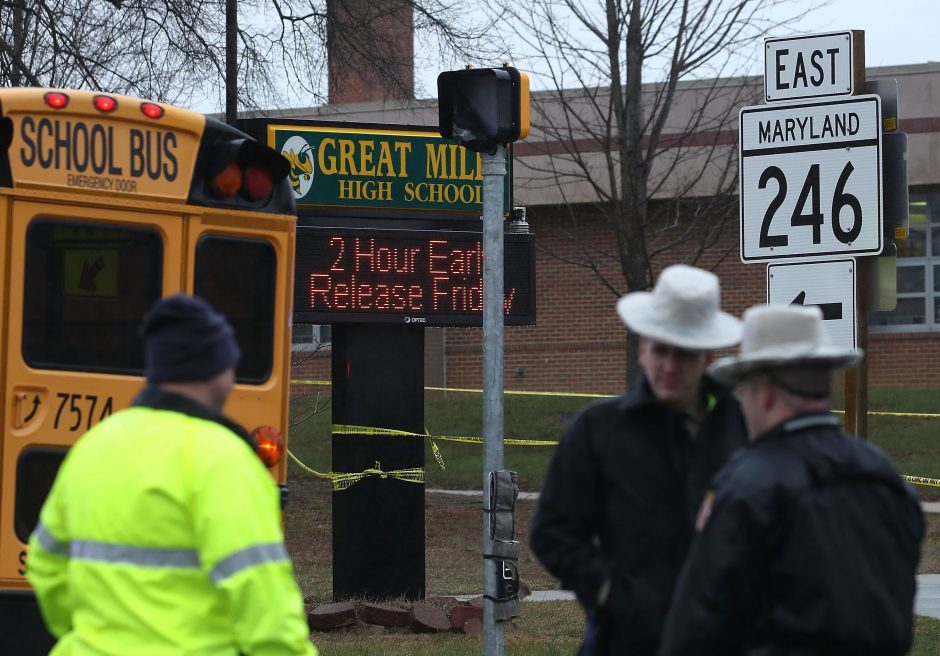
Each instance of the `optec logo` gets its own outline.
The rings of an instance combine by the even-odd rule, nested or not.
[[[304,197],[309,191],[312,185],[314,176],[313,149],[304,138],[297,134],[288,138],[282,147],[281,154],[290,162],[289,181],[297,199]]]
[[[411,317],[407,316],[403,319],[406,324],[415,323],[427,323],[427,317]]]

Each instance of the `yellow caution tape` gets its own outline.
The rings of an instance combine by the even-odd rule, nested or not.
[[[361,472],[351,473],[319,472],[307,466],[288,449],[288,456],[305,471],[317,477],[330,481],[334,492],[345,490],[367,477],[372,476],[378,476],[382,478],[392,478],[403,481],[423,484],[425,481],[424,468],[417,468],[383,471],[379,462],[377,460],[374,467]]]
[[[444,462],[443,456],[439,448],[429,433],[428,436],[431,446],[433,455],[438,463],[442,470],[447,470]]]
[[[900,417],[915,418],[928,418],[932,419],[936,418],[940,418],[940,414],[932,413],[893,412],[877,411],[869,411],[868,416]],[[844,414],[845,410],[832,410],[833,413],[840,414]]]
[[[940,479],[929,478],[916,476],[904,475],[901,477],[912,484],[935,487],[940,487]]]
[[[319,478],[328,480],[332,480],[333,474],[331,473],[325,473],[319,472],[307,466],[294,455],[288,448],[287,452],[289,457],[300,467],[305,471]]]
[[[425,480],[423,468],[417,468],[383,471],[378,461],[376,461],[375,466],[362,472],[354,473],[333,474],[332,482],[334,491],[338,491],[345,490],[369,476],[377,476],[384,479],[391,478],[407,482],[424,484]]]
[[[484,442],[484,437],[466,436],[432,435],[400,430],[351,425],[343,425],[333,424],[332,433],[339,435],[354,435],[387,436],[430,438],[434,440],[481,444]],[[503,443],[509,445],[538,446],[552,446],[557,445],[558,441],[548,440],[537,440],[504,438]]]
[[[334,491],[342,491],[369,476],[378,476],[382,478],[392,478],[408,482],[425,483],[424,472],[423,468],[417,468],[383,471],[378,460],[374,467],[358,473],[325,473],[319,472],[307,466],[288,449],[288,454],[295,463],[305,471],[319,478],[330,480]],[[425,437],[420,434],[388,429],[381,429],[353,426],[337,426],[333,428],[348,429],[348,433],[334,430],[337,434],[369,434],[374,435],[391,434],[403,436]],[[903,479],[912,484],[925,486],[940,487],[940,479],[908,475],[902,475]],[[473,441],[481,438],[458,438]],[[438,459],[443,467],[442,460]],[[543,441],[539,443],[550,443]]]
[[[618,395],[574,392],[558,392],[536,391],[510,390],[503,390],[505,395],[537,396],[560,397],[608,398],[612,398]],[[483,389],[459,388],[435,387],[425,386],[424,390],[451,392],[474,393],[483,394]]]
[[[601,398],[612,398],[618,395],[572,392],[556,392],[536,391],[504,390],[504,395],[564,397]],[[869,416],[905,417],[912,418],[940,418],[940,413],[891,412],[881,411],[868,411]],[[425,386],[425,391],[437,391],[481,394],[484,390],[469,388],[454,388]],[[300,385],[317,385],[330,386],[332,382],[321,380],[291,380],[291,384]],[[831,410],[838,414],[844,414],[845,410]]]
[[[900,412],[869,412],[869,416],[881,416],[898,417],[921,418],[940,418],[940,414],[932,413],[922,413]]]
[[[618,395],[571,392],[557,392],[535,391],[509,390],[504,390],[505,395],[539,396],[560,397],[606,398],[612,398]],[[425,391],[437,391],[463,393],[470,393],[483,394],[483,389],[424,386]],[[289,382],[293,385],[331,386],[331,381],[319,380],[307,380],[293,379]]]

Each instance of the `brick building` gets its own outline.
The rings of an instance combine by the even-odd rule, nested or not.
[[[537,239],[537,326],[506,329],[505,371],[506,389],[572,391],[610,393],[624,389],[625,332],[613,309],[618,293],[603,283],[596,273],[583,266],[585,252],[604,252],[615,237],[607,224],[595,215],[590,187],[575,178],[545,174],[551,153],[574,146],[590,156],[599,146],[588,138],[560,144],[539,127],[546,111],[551,111],[551,99],[545,92],[533,112],[533,134],[514,151],[514,205],[526,206],[529,224]],[[900,130],[909,134],[910,238],[898,242],[897,309],[871,314],[868,353],[870,387],[926,387],[935,383],[934,368],[940,366],[940,63],[868,69],[866,79],[895,78],[898,84]],[[711,245],[694,261],[715,271],[722,278],[723,308],[739,316],[748,306],[765,301],[766,269],[764,264],[742,264],[739,257],[738,214],[733,213],[712,224]],[[462,328],[426,328],[426,384],[454,387],[479,387],[481,379],[481,330]],[[294,110],[283,116],[386,124],[437,125],[436,100],[399,100]],[[705,129],[675,147],[691,152],[707,143],[709,151],[734,156],[737,146],[736,122],[732,119],[716,129]],[[737,89],[721,112],[734,117],[741,104],[754,104],[761,91],[761,78],[743,78],[729,82]],[[691,221],[696,193],[705,194],[711,183],[707,176],[682,192],[683,202],[675,202],[674,221],[678,225]],[[701,95],[714,81],[682,83],[674,115],[689,115]],[[308,358],[301,375],[320,379],[329,377],[329,352],[321,351]],[[675,189],[684,184],[682,166],[668,172],[658,194],[659,202],[670,203]],[[602,257],[592,262],[602,275],[624,287],[614,259]],[[676,261],[688,261],[687,250],[663,251],[654,261],[654,271]],[[295,342],[302,343],[322,333],[304,326],[296,331]]]

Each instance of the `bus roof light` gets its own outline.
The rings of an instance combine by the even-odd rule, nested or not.
[[[149,102],[143,102],[140,106],[141,112],[146,116],[153,119],[159,119],[165,114],[164,109],[159,105]]]
[[[102,112],[110,112],[116,110],[118,105],[117,100],[109,96],[101,95],[96,95],[93,100],[94,107]]]
[[[210,188],[213,194],[220,198],[226,198],[232,196],[238,192],[242,185],[242,170],[236,162],[231,162],[210,181]]]
[[[68,95],[60,92],[47,92],[43,97],[46,104],[53,109],[63,109],[68,105],[69,99]]]
[[[257,453],[264,464],[269,468],[277,465],[281,458],[284,448],[284,441],[279,431],[273,427],[264,425],[257,427],[251,432],[251,436],[257,445]]]
[[[258,166],[249,166],[243,173],[243,191],[250,200],[263,200],[269,197],[273,189],[273,178],[271,172],[266,168]]]

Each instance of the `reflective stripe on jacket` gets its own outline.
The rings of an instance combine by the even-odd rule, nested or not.
[[[192,654],[223,656],[315,655],[298,587],[282,540],[278,489],[249,444],[210,411],[182,397],[150,389],[141,394],[144,404],[116,413],[83,436],[69,452],[40,515],[40,523],[30,540],[27,571],[48,627],[60,640],[51,654],[103,656]]]

